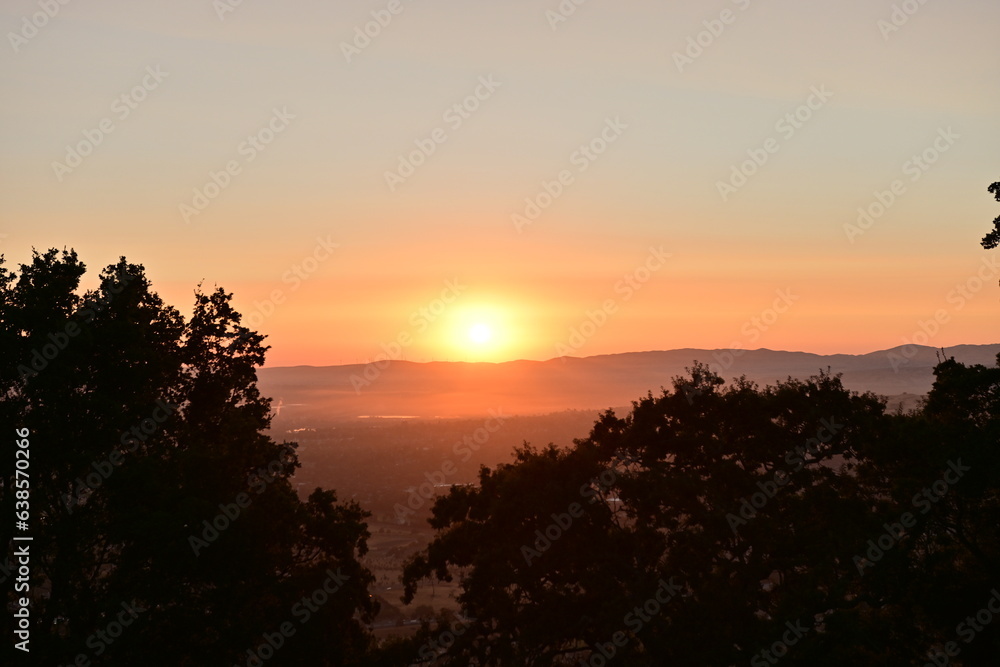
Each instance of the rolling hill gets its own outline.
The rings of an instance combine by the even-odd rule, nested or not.
[[[435,362],[420,363],[398,360],[376,364],[316,367],[308,366],[263,368],[258,373],[263,394],[273,397],[283,417],[330,420],[350,420],[365,416],[382,417],[405,416],[431,418],[480,416],[501,408],[506,414],[544,414],[566,410],[597,409],[626,406],[650,390],[656,393],[698,360],[709,365],[727,379],[744,375],[762,385],[789,377],[804,378],[826,369],[842,374],[845,386],[856,391],[874,391],[908,407],[930,390],[940,349],[912,345],[858,355],[842,354],[828,355],[760,349],[734,354],[729,350],[678,349],[532,361],[521,360],[502,363]],[[961,362],[994,365],[1000,350],[1000,344],[955,346],[944,351]]]

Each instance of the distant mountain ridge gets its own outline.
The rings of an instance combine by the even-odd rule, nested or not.
[[[349,420],[360,416],[470,417],[500,410],[507,414],[541,414],[571,409],[597,409],[626,405],[650,391],[656,394],[696,361],[708,364],[726,380],[743,375],[764,386],[789,377],[804,378],[827,369],[843,375],[844,386],[857,391],[872,391],[889,397],[914,399],[930,391],[940,349],[923,346],[904,346],[859,355],[843,354],[825,355],[764,349],[742,351],[693,349],[620,353],[585,357],[566,357],[540,361],[522,360],[498,363],[476,362],[426,362],[392,361],[380,368],[371,363],[320,367],[306,366],[263,368],[259,372],[261,390],[290,414]],[[945,349],[945,355],[967,364],[995,365],[1000,344],[955,346]]]

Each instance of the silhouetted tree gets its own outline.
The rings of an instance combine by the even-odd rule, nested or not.
[[[994,229],[985,236],[981,242],[983,247],[987,249],[993,249],[1000,245],[1000,215],[994,221]],[[995,195],[996,200],[1000,202],[1000,182],[995,182],[988,187],[988,191]]]
[[[479,488],[461,486],[436,502],[431,523],[438,537],[407,565],[404,580],[408,598],[423,577],[460,578],[467,628],[450,646],[419,654],[425,665],[599,665],[608,655],[627,665],[766,665],[778,660],[787,665],[922,665],[950,642],[960,646],[962,665],[996,664],[1000,627],[983,628],[972,641],[955,629],[985,606],[998,583],[1000,475],[997,422],[1000,368],[966,367],[949,360],[938,366],[936,383],[923,412],[887,416],[883,398],[847,392],[837,377],[824,373],[805,381],[789,380],[763,389],[741,378],[730,384],[699,364],[659,397],[645,396],[624,419],[608,411],[572,449],[518,450],[515,463],[481,471]]]
[[[613,652],[623,665],[727,665],[749,660],[781,639],[789,623],[804,630],[786,659],[789,664],[846,664],[845,660],[917,657],[921,627],[901,628],[891,646],[873,628],[899,621],[882,600],[867,593],[854,559],[882,529],[880,521],[893,508],[888,498],[871,497],[856,473],[861,451],[891,433],[882,399],[845,391],[838,377],[823,374],[805,381],[790,380],[762,389],[742,378],[730,385],[700,364],[660,397],[646,396],[623,419],[608,411],[595,425],[591,435],[566,451],[521,449],[514,464],[481,470],[479,488],[459,487],[436,503],[432,525],[440,534],[430,546],[409,563],[404,577],[409,596],[421,578],[461,575],[463,610],[472,627],[438,660],[440,664],[553,665]]]
[[[81,296],[77,292],[85,269],[74,251],[36,253],[15,275],[0,264],[0,418],[5,427],[0,505],[4,518],[14,516],[14,428],[30,430],[31,519],[32,627],[31,656],[39,664],[70,664],[82,653],[95,665],[244,665],[262,644],[280,644],[267,665],[354,665],[371,640],[363,625],[376,611],[366,589],[374,578],[357,560],[367,549],[366,513],[355,503],[339,504],[333,492],[317,489],[303,502],[290,482],[298,463],[294,443],[275,443],[267,434],[271,404],[256,389],[256,368],[264,362],[263,337],[245,328],[225,291],[197,292],[193,315],[188,321],[153,292],[142,267],[122,260],[101,273],[98,287]],[[120,613],[129,624],[117,637],[108,631]],[[8,544],[11,522],[6,518],[0,531]],[[3,630],[11,643],[9,622]]]

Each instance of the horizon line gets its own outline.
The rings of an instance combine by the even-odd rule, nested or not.
[[[948,346],[935,346],[911,344],[902,344],[892,347],[861,353],[836,353],[824,354],[799,350],[779,350],[768,348],[747,349],[743,348],[699,348],[689,347],[653,350],[641,350],[598,354],[583,356],[569,356],[553,357],[541,360],[520,358],[503,361],[484,361],[446,360],[415,361],[403,359],[384,359],[344,364],[325,364],[321,365],[303,364],[279,366],[261,366],[261,370],[285,369],[301,369],[310,368],[315,369],[357,366],[361,367],[386,361],[393,363],[399,362],[422,365],[439,364],[471,364],[496,366],[515,363],[535,363],[542,364],[557,361],[593,359],[603,357],[692,351],[709,353],[726,351],[731,352],[737,349],[744,353],[757,352],[768,352],[790,354],[803,354],[821,357],[833,357],[837,356],[860,357],[883,353],[889,353],[903,348],[914,347],[920,349],[945,351],[950,348],[1000,346],[1000,342],[995,343],[966,343]]]

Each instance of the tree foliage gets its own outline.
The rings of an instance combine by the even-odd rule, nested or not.
[[[570,665],[852,665],[995,664],[1000,652],[1000,614],[983,615],[1000,584],[1000,366],[968,366],[946,358],[936,367],[934,388],[919,411],[889,414],[881,397],[849,391],[831,372],[762,387],[742,377],[728,382],[701,363],[660,392],[639,398],[624,417],[609,410],[572,447],[520,447],[511,463],[481,469],[476,485],[455,486],[433,506],[434,540],[407,563],[403,577],[406,603],[424,579],[459,580],[461,613],[424,618],[416,635],[375,644],[366,627],[378,609],[367,590],[374,578],[359,561],[367,549],[366,511],[320,488],[302,500],[291,483],[298,461],[294,443],[276,443],[268,434],[271,404],[256,388],[256,370],[265,360],[263,337],[243,326],[227,292],[198,290],[188,319],[154,293],[142,267],[122,260],[102,271],[93,290],[79,291],[86,268],[72,251],[49,250],[11,272],[0,259],[0,420],[5,426],[4,457],[15,457],[14,429],[26,429],[30,441],[32,654],[42,664],[72,664],[82,655],[93,665],[248,665],[257,654],[266,665],[432,665],[523,667]],[[0,512],[12,517],[19,497],[15,469],[2,466]],[[0,568],[10,605],[16,568],[9,557]],[[107,634],[124,612],[129,621],[122,633]],[[3,522],[0,536],[10,543],[12,524]]]
[[[993,249],[1000,245],[1000,215],[994,221],[994,229],[985,236],[982,241],[982,246],[986,249]],[[989,186],[988,191],[995,195],[996,200],[1000,202],[1000,182],[995,182]]]
[[[366,513],[355,503],[338,503],[335,493],[318,489],[301,501],[290,481],[298,464],[294,443],[276,443],[265,433],[270,423],[270,402],[256,389],[256,369],[265,359],[263,337],[245,328],[225,291],[196,292],[193,314],[188,320],[154,293],[142,267],[122,260],[102,272],[94,289],[78,294],[85,267],[73,251],[37,253],[15,273],[0,265],[0,406],[5,460],[14,460],[14,427],[30,431],[31,565],[33,591],[31,655],[40,664],[71,664],[81,653],[94,665],[172,665],[241,664],[286,622],[295,630],[267,665],[353,665],[370,640],[363,625],[375,612],[366,589],[374,578],[357,560],[367,549]],[[3,517],[13,517],[15,499],[13,466],[4,465],[0,499]],[[127,607],[128,626],[116,639],[106,630]],[[335,588],[323,605],[315,605],[315,591]],[[11,539],[9,520],[1,525],[5,544]]]
[[[627,665],[694,665],[771,664],[772,657],[790,665],[919,664],[947,641],[957,641],[956,624],[985,605],[992,587],[999,585],[997,408],[1000,368],[965,367],[950,360],[937,367],[937,381],[924,412],[889,416],[880,397],[846,391],[838,377],[827,373],[762,388],[741,378],[729,384],[700,364],[660,395],[643,397],[624,418],[607,411],[586,437],[567,450],[522,448],[515,463],[481,471],[479,486],[457,488],[436,504],[432,521],[438,537],[407,566],[408,594],[424,577],[461,577],[463,611],[471,627],[448,650],[438,649],[437,664],[518,665],[602,664],[607,655]],[[995,626],[962,648],[964,664],[973,665],[1000,652]],[[968,470],[932,502],[918,495],[944,477],[951,461]],[[583,509],[571,523],[563,519],[575,502]],[[656,596],[668,585],[678,594]]]

